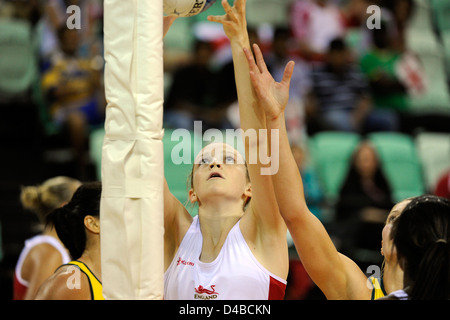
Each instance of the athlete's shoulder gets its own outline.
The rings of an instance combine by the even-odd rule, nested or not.
[[[48,264],[58,265],[62,263],[61,253],[56,247],[49,243],[45,242],[38,244],[29,250],[27,258],[37,264],[41,264],[41,261],[46,261],[47,266]]]
[[[87,276],[76,266],[72,265],[63,265],[51,276],[42,284],[36,296],[36,300],[91,300],[91,295],[89,283]]]

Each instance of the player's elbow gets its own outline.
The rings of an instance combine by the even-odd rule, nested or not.
[[[289,229],[293,227],[303,225],[308,222],[305,221],[310,218],[311,213],[307,207],[308,206],[302,205],[297,205],[293,206],[290,206],[280,211],[286,224]]]

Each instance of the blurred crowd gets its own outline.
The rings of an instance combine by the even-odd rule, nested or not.
[[[61,133],[66,139],[70,148],[70,156],[76,160],[78,170],[77,175],[84,177],[89,156],[86,152],[89,131],[92,127],[101,126],[104,120],[105,101],[103,91],[102,26],[102,1],[22,1],[1,1],[2,75],[4,82],[0,89],[1,102],[11,108],[16,104],[32,105],[39,117],[44,137]],[[79,24],[76,28],[68,28],[68,19],[78,20]],[[71,5],[76,5],[79,10],[69,11]]]
[[[309,148],[310,141],[317,133],[330,131],[354,133],[363,137],[375,132],[405,133],[413,138],[418,132],[427,131],[450,133],[449,65],[446,59],[450,53],[443,40],[446,30],[435,16],[435,1],[415,0],[247,0],[248,28],[251,41],[260,45],[269,68],[276,80],[280,81],[287,61],[294,60],[296,64],[291,86],[290,102],[286,110],[287,127],[294,153],[304,180],[306,197],[311,209],[330,229],[340,249],[351,256],[354,248],[362,248],[371,254],[357,257],[362,264],[380,263],[381,256],[373,258],[373,252],[379,251],[381,230],[388,212],[395,201],[388,179],[383,172],[379,155],[371,144],[362,141],[353,153],[337,199],[331,203],[333,214],[329,215],[330,204],[324,191]],[[89,143],[92,132],[103,128],[106,104],[103,76],[103,9],[101,0],[0,0],[0,106],[2,110],[1,134],[25,134],[14,129],[25,124],[30,139],[36,139],[36,146],[51,149],[54,140],[63,153],[51,153],[50,157],[60,157],[76,164],[72,173],[62,173],[86,181],[96,177],[88,170],[93,161]],[[164,127],[193,129],[194,120],[201,120],[203,131],[209,128],[230,129],[239,128],[239,118],[231,52],[223,29],[205,19],[208,14],[222,14],[223,10],[218,0],[208,11],[195,17],[177,19],[164,40],[165,84]],[[297,258],[292,260],[291,288],[287,292],[287,298],[304,299],[313,287]],[[426,191],[449,197],[449,166]],[[81,29],[68,29],[66,21],[78,12],[66,10],[72,5],[80,7]],[[26,125],[27,113],[33,125]],[[416,42],[423,38],[425,44]],[[447,12],[450,21],[450,7]]]
[[[270,22],[275,13],[273,3],[269,1],[248,1],[249,31],[253,40],[262,46],[272,73],[279,79],[288,60],[296,60],[296,70],[292,86],[289,128],[293,134],[293,139],[300,139],[301,132],[311,134],[325,130],[339,130],[363,133],[375,131],[399,131],[405,127],[404,119],[411,107],[411,99],[426,93],[428,80],[419,52],[415,52],[407,43],[408,23],[417,8],[414,0],[378,1],[363,0],[341,1],[279,1],[274,7],[286,11],[283,20]],[[199,118],[215,127],[239,126],[233,107],[235,96],[229,50],[222,32],[204,21],[190,23],[195,33],[194,39],[187,38],[192,47],[193,57],[181,55],[181,59],[174,59],[172,54],[167,63],[168,76],[166,109],[168,116],[168,125],[193,127],[189,118],[188,124],[172,122],[171,115],[187,112],[195,118]],[[252,20],[254,5],[259,4],[260,16],[267,16],[269,23],[263,23],[263,18]],[[182,78],[186,74],[196,80],[189,83]],[[221,119],[225,113],[227,121],[217,123],[213,119]],[[215,74],[221,75],[215,81],[210,78]],[[373,4],[378,9],[368,10]],[[200,83],[202,87],[201,93],[197,88]],[[448,80],[444,89],[448,92]],[[449,104],[444,98],[441,103]],[[370,25],[371,21],[377,21],[374,25]],[[267,10],[262,9],[264,5],[268,6]]]

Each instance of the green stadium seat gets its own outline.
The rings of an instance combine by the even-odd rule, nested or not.
[[[179,18],[174,21],[169,31],[164,38],[164,48],[169,51],[173,50],[177,51],[190,52],[192,49],[192,44],[194,40],[193,34],[191,30],[192,25],[194,20],[187,18]]]
[[[348,171],[349,165],[349,161],[338,160],[331,162],[324,162],[320,167],[320,176],[322,177],[324,190],[326,191],[326,196],[331,200],[335,199],[339,195],[340,189]]]
[[[287,0],[248,0],[247,3],[247,11],[246,9],[248,25],[250,26],[257,27],[263,24],[269,24],[275,26],[288,26],[288,21],[287,17],[288,13],[288,9],[291,1]]]
[[[163,140],[164,154],[164,171],[166,180],[170,190],[175,197],[190,210],[188,194],[190,187],[188,180],[193,166],[195,155],[195,149],[196,143],[201,147],[201,140],[194,132],[183,129],[165,129]],[[195,215],[195,211],[190,211],[191,215]]]
[[[410,136],[405,134],[392,132],[377,132],[377,133],[368,134],[368,138],[373,144],[376,148],[380,157],[383,162],[402,161],[413,161],[418,162],[417,153],[414,142],[413,138]]]
[[[102,152],[103,144],[105,133],[105,129],[103,128],[98,128],[98,129],[91,131],[90,135],[89,136],[89,148],[90,156],[93,161],[95,165],[96,171],[96,175],[98,180],[101,181],[101,166]]]
[[[433,15],[435,19],[438,32],[442,32],[448,30],[450,30],[450,2],[447,0],[431,0],[432,12]]]
[[[312,160],[322,185],[326,198],[331,202],[335,201],[338,195],[341,186],[348,170],[350,158],[353,152],[361,140],[361,136],[355,133],[327,131],[317,133],[310,138],[309,145]]]
[[[402,161],[399,162],[394,161],[383,163],[383,168],[392,189],[392,194],[394,201],[398,202],[407,198],[423,194],[425,191],[421,169],[420,165],[414,161],[410,162]]]
[[[405,198],[422,194],[425,192],[424,180],[422,173],[422,167],[417,152],[413,137],[401,133],[387,132],[379,132],[368,135],[368,139],[373,143],[379,155],[383,170],[392,188],[392,195],[395,201],[399,201]]]
[[[38,75],[37,71],[37,60],[35,46],[32,40],[32,30],[30,25],[24,21],[16,19],[0,19],[0,75],[0,93],[8,95],[16,95],[21,94],[28,90],[36,80]]]
[[[361,136],[355,133],[328,131],[323,131],[316,134],[310,138],[311,146],[311,151],[315,159],[314,160],[319,163],[332,161],[335,160],[348,160],[355,148],[361,140]]]
[[[416,148],[423,167],[423,170],[426,188],[429,192],[433,191],[440,177],[446,170],[450,169],[450,134],[446,133],[422,132],[417,135],[415,139]]]

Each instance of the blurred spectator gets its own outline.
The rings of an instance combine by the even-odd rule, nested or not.
[[[391,12],[387,9],[381,6],[380,0],[350,0],[348,1],[341,1],[341,11],[346,29],[345,38],[351,48],[356,58],[358,59],[367,52],[372,45],[371,34],[370,34],[373,23],[377,23],[378,13],[384,18],[392,16]],[[374,5],[377,7],[370,7]]]
[[[341,228],[339,228],[342,233],[340,237],[342,241],[343,251],[350,250],[354,248],[363,248],[377,251],[380,247],[380,235],[385,223],[388,214],[394,203],[391,197],[391,188],[382,170],[381,164],[375,149],[369,142],[363,141],[356,149],[352,156],[348,173],[342,185],[339,195],[338,201],[335,208],[336,212],[335,220]]]
[[[324,195],[319,182],[319,179],[313,166],[309,158],[307,148],[305,145],[291,144],[291,148],[293,156],[296,162],[302,177],[303,183],[306,202],[310,210],[317,218],[322,219],[322,207],[324,199]]]
[[[366,22],[368,17],[367,8],[371,5],[376,4],[377,0],[348,0],[344,1],[341,1],[339,7],[342,18],[345,28],[354,28],[363,27],[367,29]]]
[[[103,10],[103,6],[101,0],[47,0],[43,7],[44,14],[41,25],[41,45],[40,52],[44,63],[43,70],[54,54],[58,54],[61,49],[59,46],[58,31],[61,26],[66,26],[67,19],[74,13],[70,11],[67,12],[68,6],[75,5],[80,8],[80,21],[81,25],[78,31],[80,39],[79,40],[78,54],[85,58],[91,57],[100,53],[101,41],[100,37]]]
[[[310,87],[309,64],[295,55],[293,50],[291,32],[289,28],[285,27],[277,27],[274,31],[272,46],[271,50],[265,55],[265,60],[268,68],[276,81],[281,81],[286,65],[291,60],[295,61],[295,65],[294,72],[291,79],[290,92],[290,99],[285,111],[286,123],[289,139],[291,142],[300,143],[305,139],[306,130],[304,116],[304,99]]]
[[[383,7],[387,8],[392,15],[393,25],[393,30],[390,30],[393,36],[391,41],[394,48],[400,52],[407,50],[406,37],[406,31],[408,22],[411,17],[414,10],[415,6],[414,0],[383,0]],[[382,12],[383,16],[386,16],[385,12]]]
[[[360,62],[361,68],[369,81],[378,122],[373,124],[376,128],[370,128],[375,130],[382,124],[388,124],[387,129],[396,131],[399,130],[399,115],[407,110],[409,106],[408,88],[399,76],[398,70],[399,64],[407,62],[404,58],[404,53],[394,49],[393,40],[387,24],[382,22],[381,28],[377,29],[376,28],[371,31],[373,42],[373,46],[369,52],[362,57]],[[408,59],[412,58],[410,55]]]
[[[75,156],[80,172],[80,177],[84,176],[88,161],[87,156],[88,135],[90,126],[101,125],[104,120],[104,112],[105,106],[102,93],[102,74],[97,65],[93,65],[91,60],[82,58],[77,55],[78,51],[79,35],[76,29],[69,29],[65,26],[61,26],[58,33],[62,50],[62,54],[43,75],[42,80],[42,86],[48,102],[50,106],[50,113],[55,124],[59,127],[63,127],[67,128],[72,146],[75,152]]]
[[[370,94],[368,85],[364,76],[358,69],[356,64],[350,59],[351,53],[344,41],[339,38],[332,40],[323,63],[317,63],[312,67],[311,76],[311,90],[308,95],[306,103],[306,115],[308,131],[310,134],[322,130],[335,130],[342,131],[359,132],[363,129],[366,119],[369,114],[371,107]]]
[[[47,216],[55,209],[60,207],[70,201],[74,192],[80,185],[80,181],[67,177],[53,177],[45,181],[41,185],[35,186],[29,186],[22,188],[21,195],[21,201],[24,208],[31,211],[37,215],[41,224],[45,225],[41,233],[25,241],[25,246],[20,255],[15,269],[14,280],[14,300],[33,299],[40,285],[62,264],[69,262],[70,258],[66,249],[60,241],[52,224],[45,224]]]
[[[277,27],[274,31],[272,46],[271,50],[265,55],[265,60],[268,68],[276,81],[281,81],[286,65],[291,60],[295,61],[295,66],[294,73],[291,79],[290,93],[290,97],[296,96],[302,99],[309,89],[310,85],[309,74],[309,64],[305,61],[297,56],[293,50],[291,33],[288,27]]]
[[[449,199],[450,199],[450,171],[449,171],[440,177],[436,185],[436,187],[434,193],[435,195]]]
[[[322,60],[330,42],[335,38],[343,36],[345,31],[344,22],[339,7],[335,5],[332,1],[326,0],[297,0],[293,3],[290,18],[290,23],[294,37],[298,40],[299,50],[302,57],[308,60]]]
[[[215,96],[217,80],[216,75],[212,70],[210,64],[213,53],[213,49],[210,42],[196,40],[194,44],[193,57],[193,61],[186,65],[181,66],[174,71],[172,84],[171,84],[164,108],[164,122],[168,127],[177,128],[184,128],[189,130],[193,130],[193,125],[195,120],[202,120],[202,129],[215,128],[222,129],[230,127],[225,115],[226,109],[217,107],[219,100]]]

